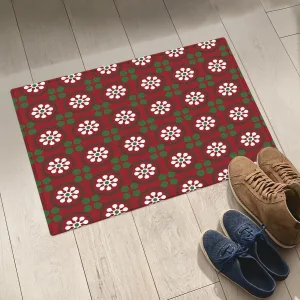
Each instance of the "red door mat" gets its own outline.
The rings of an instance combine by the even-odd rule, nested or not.
[[[272,139],[225,39],[221,38],[197,44],[102,67],[89,71],[67,75],[47,81],[31,84],[12,90],[13,99],[51,234],[54,235],[145,206],[225,180],[228,176],[227,167],[230,160],[237,155],[245,155],[254,161],[260,148],[272,145]]]

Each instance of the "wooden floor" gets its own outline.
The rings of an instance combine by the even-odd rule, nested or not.
[[[227,38],[231,46],[259,107],[278,145],[300,170],[300,77],[300,0],[178,0],[0,0],[0,191],[1,195],[0,216],[0,300],[87,300],[91,299],[138,300],[174,299],[179,300],[242,300],[253,299],[249,295],[215,272],[201,253],[198,243],[202,231],[209,228],[219,228],[218,220],[222,212],[229,207],[240,209],[232,198],[227,182],[216,185],[114,218],[87,226],[82,229],[53,237],[49,234],[33,176],[10,96],[11,88],[103,65],[223,36]],[[300,300],[300,248],[282,252],[291,268],[291,274],[285,282],[281,282],[271,300]]]

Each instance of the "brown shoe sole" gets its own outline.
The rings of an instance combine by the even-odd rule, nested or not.
[[[234,196],[236,200],[245,211],[260,225],[264,224],[252,213],[250,209],[243,204],[237,196],[232,186],[230,179],[229,169],[228,167],[229,183],[230,187]],[[265,231],[274,242],[275,243],[281,247],[284,248],[292,248],[296,246],[296,245],[291,246],[289,245],[285,245],[280,242],[266,229]]]

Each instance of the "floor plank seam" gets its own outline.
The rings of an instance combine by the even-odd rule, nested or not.
[[[173,27],[175,31],[182,46],[182,48],[183,46],[184,48],[183,43],[180,37],[176,27],[171,16],[171,15],[165,2],[165,0],[162,0],[164,4],[166,10],[172,23]]]
[[[227,298],[226,292],[225,294],[225,290],[220,279],[220,275],[217,271],[217,276],[219,280],[220,284],[221,287],[226,300],[230,300]]]
[[[139,231],[133,214],[131,211],[131,213],[136,230],[141,244],[141,248],[142,247],[145,258],[146,259],[149,270],[150,273],[155,287],[157,293],[158,299],[161,299],[155,282],[154,277],[152,273],[150,265],[145,251],[143,243],[142,244],[142,239],[141,239]]]
[[[272,12],[277,11],[283,10],[291,8],[298,6],[300,6],[300,4],[296,4],[296,5],[289,6],[284,8],[275,9],[275,10],[266,11],[267,14]]]
[[[281,39],[293,36],[298,35],[300,34],[300,33],[295,33],[293,34],[292,34],[280,37],[280,39]]]
[[[269,21],[273,28],[276,33],[277,37],[279,38],[280,42],[285,50],[288,56],[296,71],[300,78],[300,74],[297,69],[287,50],[284,44],[281,39],[281,38],[275,28],[275,27],[272,22],[268,14],[266,14],[269,20]]]
[[[295,249],[299,260],[300,260],[300,255],[298,250],[296,249],[298,248]]]
[[[119,17],[119,19],[123,28],[124,32],[126,36],[130,47],[133,54],[133,58],[135,58],[135,54],[132,46],[130,42],[130,40],[128,34],[126,30],[122,19],[116,4],[115,1],[116,0],[112,0],[114,4],[116,10]]]
[[[194,216],[197,224],[199,228],[200,232],[201,234],[202,232],[202,230],[200,225],[197,219],[196,214],[194,210],[190,200],[189,195],[187,195],[188,201],[190,205]]]
[[[290,292],[286,283],[286,281],[284,281],[284,283],[288,292],[289,296],[290,296],[291,300],[293,300],[293,298]]]
[[[194,292],[210,286],[215,285],[215,284],[220,282],[221,281],[217,281],[212,283],[201,287],[185,293],[166,299],[168,300],[177,299],[175,298],[180,297]]]
[[[25,46],[21,32],[20,27],[18,22],[17,17],[14,6],[12,0],[10,0],[10,1],[12,8],[13,13],[15,18],[16,23],[20,37],[20,38],[24,52],[26,59],[28,67],[28,71],[29,70],[32,81],[33,84],[34,82],[34,81],[31,69],[29,63],[28,57],[26,51]]]
[[[9,240],[11,251],[13,257],[15,269],[19,286],[20,292],[22,299],[24,299],[20,282],[20,280],[19,276],[15,259],[15,257],[12,245],[9,231],[7,223],[6,216],[3,203],[1,193],[0,196],[0,200],[2,208],[5,221],[6,227],[7,232]]]
[[[66,15],[72,32],[77,48],[83,65],[85,71],[86,69],[85,64],[81,53],[80,48],[78,44],[78,42],[76,38],[75,32],[74,32],[72,24],[66,7],[64,0],[61,0],[62,3],[65,10]]]
[[[250,76],[249,75],[245,66],[242,61],[234,44],[226,27],[218,11],[215,7],[211,0],[209,0],[212,6],[216,13],[219,17],[220,21],[222,24],[228,36],[229,40],[230,40],[238,58],[245,71],[254,90],[261,107],[261,110],[264,112],[265,116],[264,118],[268,120],[269,126],[270,126],[275,137],[277,142],[281,148],[282,150],[283,148],[279,139],[276,132],[275,131],[266,111],[263,105],[263,103],[260,99],[260,98],[252,81]],[[259,0],[259,2],[263,9],[263,6]]]
[[[90,296],[90,298],[91,300],[93,299],[90,288],[86,274],[86,273],[83,263],[79,248],[78,244],[74,230],[73,229],[73,233],[76,245],[78,252],[78,253],[82,267],[86,281]]]

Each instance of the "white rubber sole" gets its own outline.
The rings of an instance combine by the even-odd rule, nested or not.
[[[232,186],[230,179],[229,168],[228,169],[228,173],[229,179],[228,181],[232,192],[236,200],[245,211],[260,225],[264,224],[247,208],[241,201],[240,201],[235,192]],[[266,229],[267,230],[265,230],[268,235],[273,241],[275,243],[281,247],[287,249],[294,248],[296,245],[291,246],[285,245],[280,242]],[[222,228],[223,230],[223,227]]]
[[[206,231],[202,233],[200,237],[200,242],[199,242],[201,250],[211,266],[213,267],[216,272],[220,274],[226,278],[234,284],[241,288],[242,289],[247,293],[253,297],[257,299],[266,299],[264,298],[260,298],[256,296],[253,295],[242,287],[233,281],[224,274],[217,269],[211,261],[204,247],[203,242],[203,236],[206,232]],[[228,235],[227,231],[226,232]],[[223,223],[222,221],[221,223]],[[222,227],[222,224],[221,225]],[[222,228],[223,230],[223,227]]]

